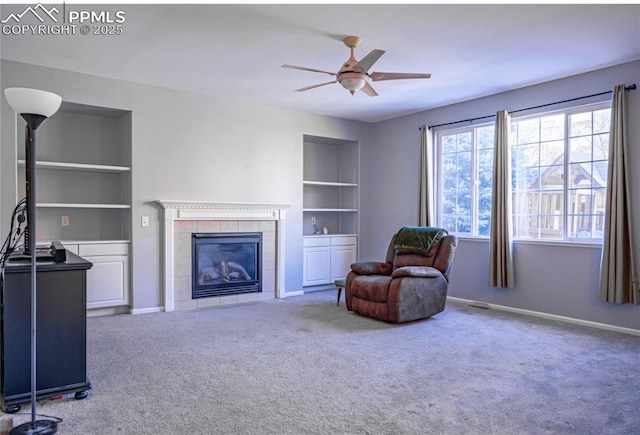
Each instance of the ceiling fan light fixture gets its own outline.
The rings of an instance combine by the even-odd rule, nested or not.
[[[356,91],[361,89],[365,84],[365,79],[362,74],[356,73],[347,73],[340,77],[339,80],[340,84],[346,89],[352,93]]]

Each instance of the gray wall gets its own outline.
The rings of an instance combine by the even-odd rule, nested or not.
[[[363,197],[364,207],[369,208],[371,252],[361,251],[361,260],[383,258],[392,233],[404,225],[417,225],[417,206],[420,147],[419,125],[426,124],[434,125],[494,114],[499,110],[515,110],[611,90],[615,84],[640,84],[640,62],[637,61],[580,75],[436,109],[375,124],[371,130],[375,133],[371,145],[369,189],[376,195]],[[514,249],[516,289],[496,289],[488,286],[489,241],[460,240],[451,277],[450,296],[480,301],[522,309],[538,311],[629,328],[640,329],[640,306],[607,304],[596,299],[601,250],[599,246],[583,247],[516,242]],[[640,195],[638,171],[640,164],[640,91],[630,91],[629,96],[631,150],[632,204],[638,222]],[[640,249],[640,227],[636,227],[634,238],[636,246]],[[606,96],[580,102],[585,103],[611,98]]]
[[[361,167],[359,256],[361,260],[382,258],[392,233],[402,226],[417,224],[417,188],[420,137],[418,127],[423,124],[436,124],[492,114],[501,109],[513,110],[609,90],[617,83],[640,83],[640,62],[635,62],[374,124],[367,124],[263,107],[243,107],[203,96],[4,61],[1,70],[1,88],[16,86],[43,88],[61,94],[66,101],[133,110],[133,187],[132,284],[134,309],[152,308],[162,304],[160,284],[160,211],[152,201],[166,199],[291,203],[286,236],[286,289],[293,292],[302,289],[302,146],[304,134],[361,142]],[[450,287],[451,296],[632,328],[640,329],[640,307],[602,303],[596,297],[600,247],[515,243],[517,288],[509,290],[488,288],[488,242],[475,240],[460,240]],[[2,97],[1,111],[0,216],[2,235],[8,230],[8,217],[15,203],[15,118]],[[631,153],[632,176],[640,168],[639,124],[631,121],[633,143]],[[636,91],[629,93],[631,120],[637,120],[640,114],[640,94]],[[640,204],[640,191],[637,177],[633,179],[632,203]],[[150,228],[141,228],[139,224],[142,215],[152,216]],[[636,245],[640,246],[639,229],[634,235]]]
[[[17,86],[45,89],[60,94],[65,101],[132,111],[133,156],[132,165],[133,206],[132,211],[132,300],[134,309],[153,308],[162,305],[161,282],[161,211],[153,202],[158,199],[175,200],[203,200],[226,202],[292,203],[287,212],[285,289],[289,292],[302,290],[302,155],[304,134],[357,141],[366,146],[370,128],[368,124],[264,107],[243,106],[198,95],[6,61],[2,61],[2,88]],[[8,231],[8,219],[15,204],[15,116],[2,97],[1,170],[2,171],[0,213],[2,217],[2,235]],[[150,216],[150,226],[142,229],[140,222],[143,215]]]

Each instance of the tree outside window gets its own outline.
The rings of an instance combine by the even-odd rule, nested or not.
[[[492,125],[460,130],[439,136],[440,176],[440,220],[444,228],[453,233],[485,236],[489,235],[490,225],[494,128]]]

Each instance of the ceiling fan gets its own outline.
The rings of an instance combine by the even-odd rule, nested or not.
[[[380,72],[367,73],[372,66],[385,52],[384,50],[374,49],[358,62],[354,55],[354,48],[360,44],[362,38],[355,36],[348,36],[343,39],[344,44],[350,48],[351,55],[349,59],[345,62],[337,73],[311,68],[285,64],[281,67],[307,71],[323,73],[335,76],[335,80],[305,87],[295,90],[300,92],[335,83],[339,83],[353,95],[355,91],[360,90],[371,97],[379,95],[366,80],[367,77],[374,81],[405,79],[411,79],[430,78],[431,74],[398,73]]]

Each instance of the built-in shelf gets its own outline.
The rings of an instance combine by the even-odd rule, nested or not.
[[[306,235],[302,236],[306,239],[309,238],[321,239],[325,238],[329,238],[338,236],[349,237],[357,237],[358,235],[354,233],[341,233],[337,234],[320,234]]]
[[[342,187],[356,187],[359,186],[355,183],[333,182],[311,181],[303,181],[304,186],[305,185],[323,186]]]
[[[120,173],[131,171],[129,167],[121,166],[105,165],[87,164],[63,162],[41,161],[36,161],[36,167],[44,169],[74,170],[81,171],[101,172]],[[25,166],[26,162],[25,160],[18,160],[18,166]]]
[[[130,209],[132,206],[125,204],[107,204],[73,203],[36,203],[36,206],[40,208],[80,208],[103,209]]]
[[[330,208],[305,208],[304,207],[303,212],[356,212],[359,210],[355,209],[350,209]]]
[[[96,245],[124,244],[132,242],[127,239],[112,239],[106,240],[80,239],[75,240],[61,240],[60,242],[64,245],[85,245],[87,244]],[[45,246],[52,241],[46,241],[49,243],[43,243],[44,247]]]
[[[359,182],[359,144],[354,141],[305,135],[303,147],[303,174],[302,178],[303,190],[302,206],[303,210],[303,236],[313,235],[317,232],[331,234],[358,234]]]

